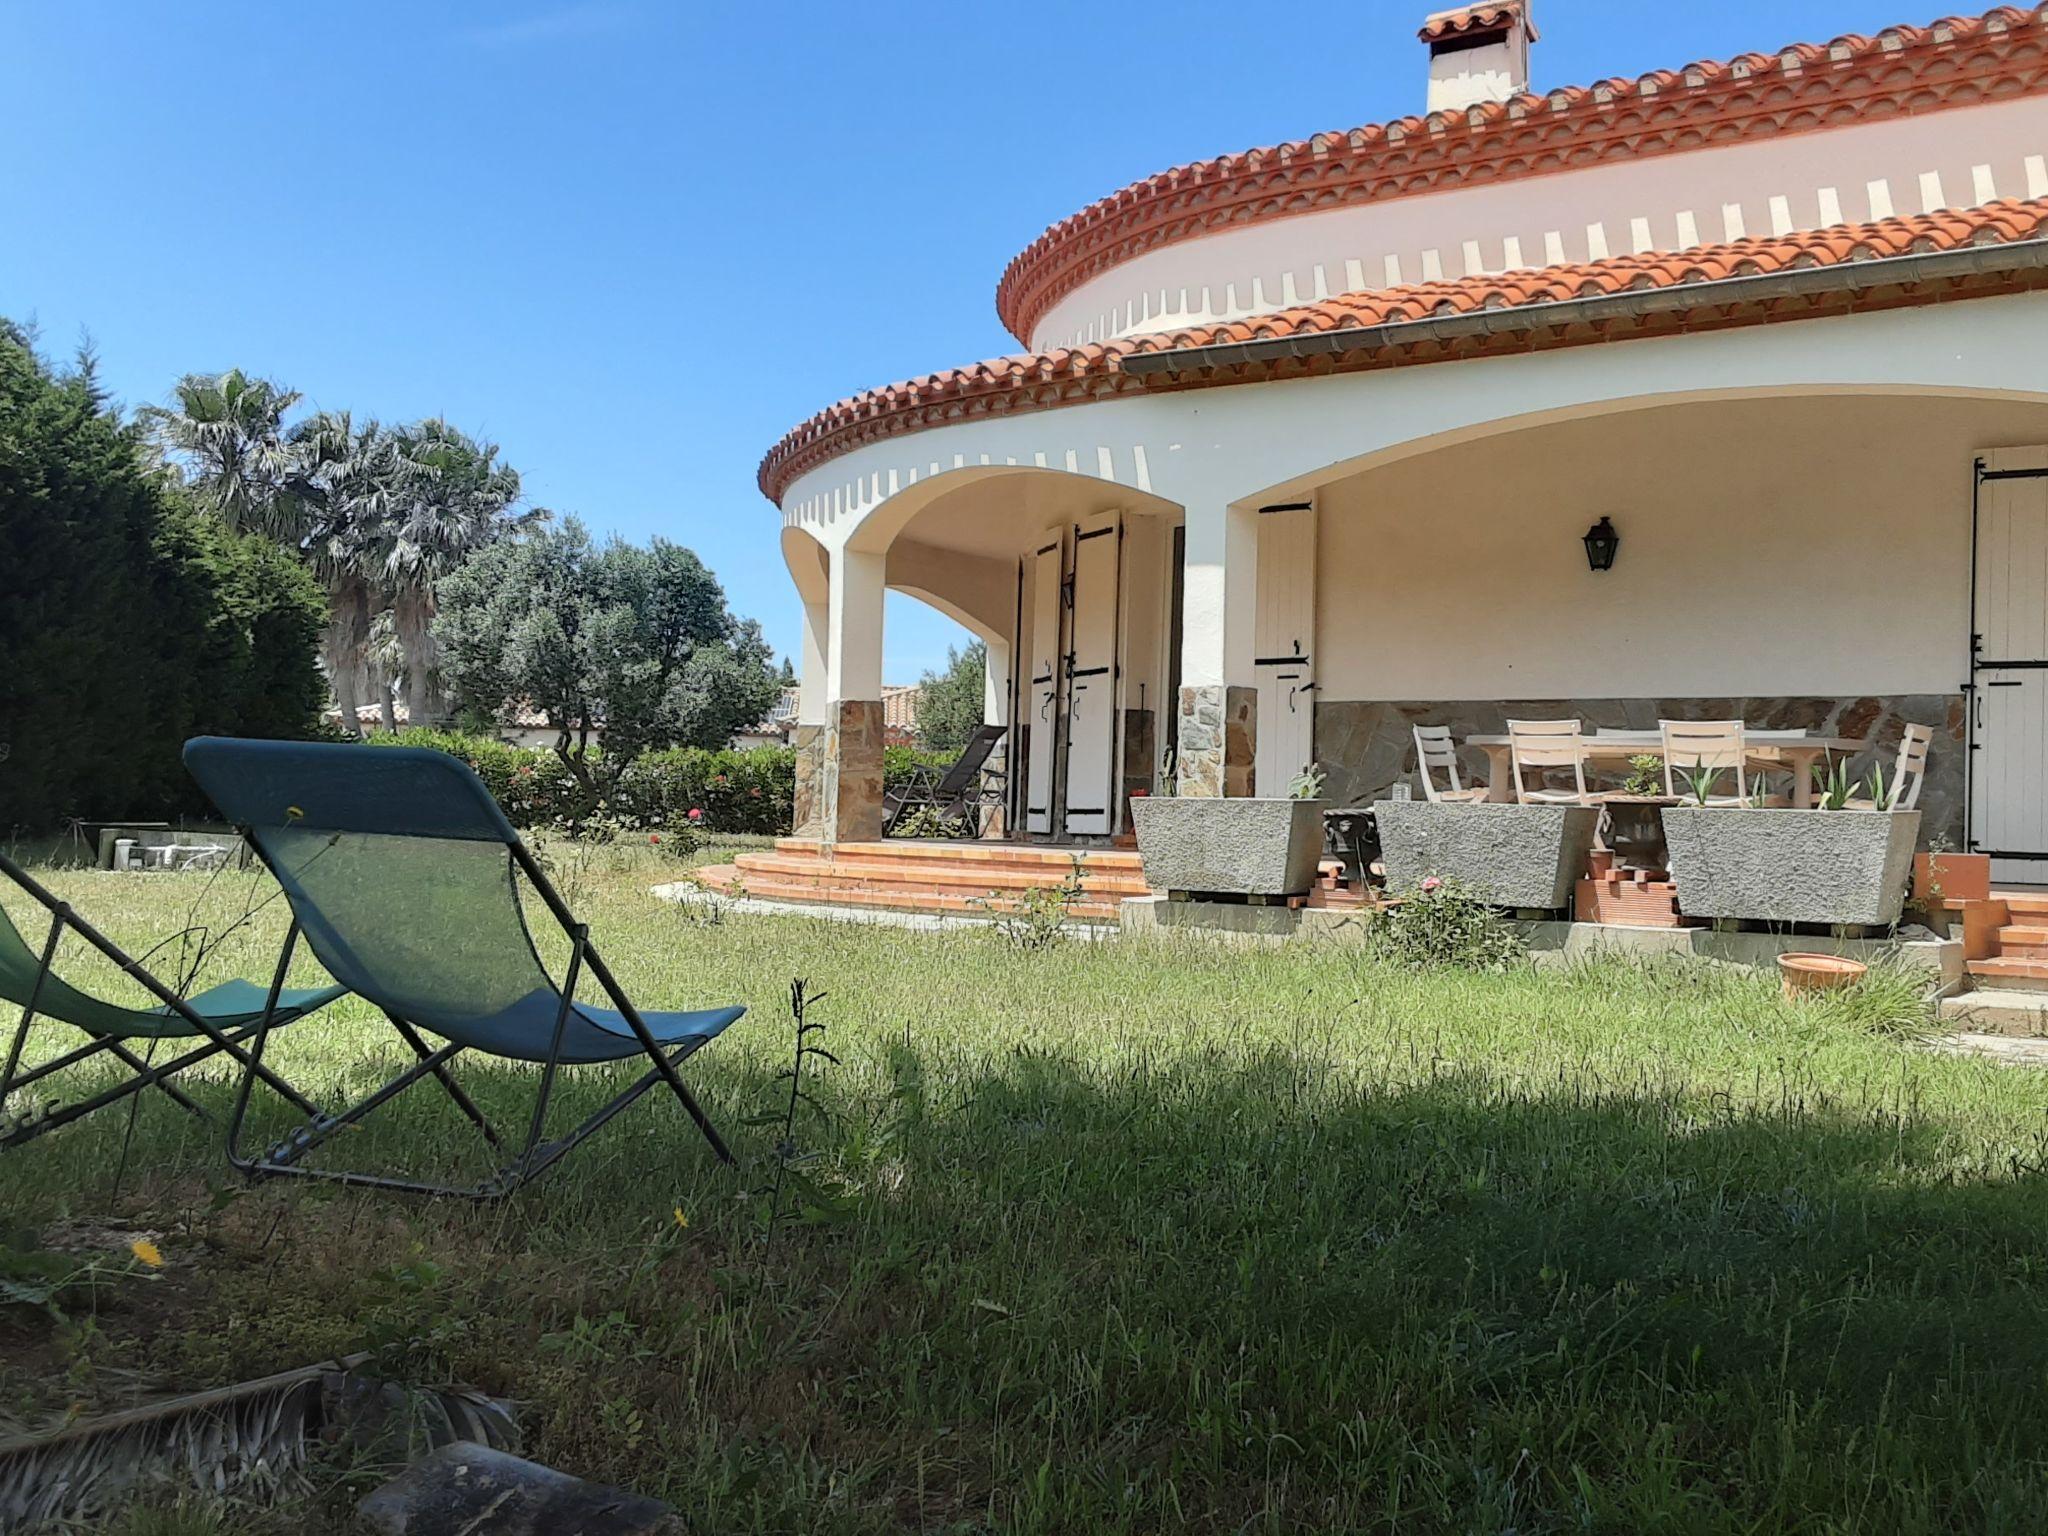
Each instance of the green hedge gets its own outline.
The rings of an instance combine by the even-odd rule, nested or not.
[[[630,828],[656,828],[689,824],[707,832],[788,835],[792,827],[795,751],[786,747],[761,747],[742,751],[680,748],[644,754],[623,772],[612,804],[604,808],[611,820]],[[472,766],[517,828],[573,827],[589,821],[598,809],[554,752],[516,747],[489,736],[419,729],[366,738],[373,745],[419,746],[447,752]],[[945,769],[956,755],[891,745],[884,750],[885,782],[896,785],[921,768]]]
[[[764,747],[741,751],[682,748],[644,754],[622,773],[612,805],[603,808],[612,821],[638,829],[690,824],[708,832],[786,835],[791,828],[795,754],[790,748]],[[426,747],[450,753],[473,767],[516,827],[567,827],[588,822],[599,810],[553,751],[518,748],[489,737],[423,730],[369,737],[372,744]]]
[[[37,356],[20,329],[0,318],[0,837],[60,826],[70,817],[106,820],[207,813],[206,801],[181,764],[182,744],[196,734],[300,738],[315,729],[324,690],[316,654],[327,606],[312,576],[292,558],[260,540],[233,536],[141,458],[136,439],[85,372],[57,375]]]

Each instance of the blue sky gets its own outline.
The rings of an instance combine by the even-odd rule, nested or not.
[[[46,351],[66,355],[89,330],[110,388],[129,405],[163,398],[180,373],[238,366],[279,377],[318,404],[396,420],[437,413],[499,442],[538,502],[634,538],[660,533],[696,548],[784,654],[795,648],[797,615],[755,465],[780,433],[842,394],[1016,349],[993,313],[993,287],[1007,261],[1051,222],[1138,177],[1194,158],[1406,114],[1421,105],[1427,64],[1415,31],[1431,0],[1282,7],[1208,0],[709,4],[680,0],[509,0],[495,5],[373,0],[207,0],[174,8],[151,0],[0,0],[11,125],[0,140],[0,315],[38,322]],[[1536,85],[1554,86],[1932,18],[1898,0],[1651,6],[1617,0],[1537,0]],[[891,598],[886,675],[902,682],[940,661],[959,630],[912,600]]]

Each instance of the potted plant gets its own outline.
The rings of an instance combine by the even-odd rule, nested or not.
[[[1621,867],[1662,873],[1670,866],[1661,813],[1664,808],[1681,804],[1680,798],[1664,793],[1661,757],[1643,753],[1629,759],[1630,772],[1620,792],[1602,797],[1607,816],[1606,841]]]
[[[1455,882],[1488,904],[1520,910],[1559,910],[1571,906],[1574,886],[1589,859],[1601,815],[1597,806],[1520,803],[1381,801],[1374,805],[1389,889],[1415,891],[1429,878]]]
[[[1147,883],[1176,897],[1233,897],[1266,900],[1305,896],[1315,884],[1323,843],[1323,775],[1313,764],[1294,781],[1287,796],[1227,798],[1168,795],[1135,799],[1130,803]]]
[[[1842,765],[1830,765],[1818,809],[1709,805],[1704,787],[1687,803],[1661,811],[1681,913],[1689,917],[1837,927],[1892,927],[1899,921],[1920,824],[1919,811],[1894,811],[1880,775],[1873,783],[1871,798],[1860,807],[1852,797],[1855,786]]]

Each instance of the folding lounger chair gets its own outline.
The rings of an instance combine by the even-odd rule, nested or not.
[[[930,809],[944,820],[966,823],[970,836],[980,836],[982,810],[1001,804],[1001,795],[991,795],[981,781],[992,749],[1007,731],[1000,725],[980,725],[959,756],[942,774],[931,768],[917,768],[908,781],[885,791],[883,836],[894,836],[900,821],[919,809]]]
[[[0,1107],[11,1093],[99,1055],[110,1055],[130,1070],[131,1075],[111,1088],[9,1129],[0,1122],[0,1148],[11,1147],[153,1086],[189,1112],[204,1119],[204,1112],[169,1079],[193,1065],[225,1052],[244,1065],[246,1075],[252,1072],[303,1112],[312,1113],[314,1106],[240,1047],[257,1030],[271,1000],[263,989],[245,980],[229,981],[189,999],[182,998],[3,854],[0,872],[52,915],[39,954],[0,908],[0,996],[23,1010],[0,1070]],[[52,969],[58,945],[69,928],[159,999],[157,1008],[137,1008],[108,1003],[67,983]],[[18,1071],[30,1029],[39,1017],[69,1024],[93,1036],[89,1043],[25,1072]],[[272,1025],[291,1022],[343,995],[347,988],[336,986],[320,989],[275,991]],[[132,1046],[137,1042],[166,1041],[192,1047],[153,1065]]]
[[[335,978],[382,1009],[418,1061],[344,1111],[313,1118],[263,1153],[244,1157],[239,1146],[248,1082],[230,1127],[229,1159],[250,1175],[296,1175],[415,1193],[490,1199],[509,1194],[554,1164],[657,1083],[666,1083],[723,1162],[733,1158],[679,1076],[678,1065],[743,1015],[740,1006],[682,1014],[637,1011],[490,794],[468,767],[444,753],[419,749],[199,738],[187,743],[184,762],[218,807],[238,826],[281,884],[294,916],[271,990],[274,999],[301,935]],[[431,1076],[504,1160],[495,1174],[469,1188],[301,1165],[310,1151]],[[447,1068],[464,1051],[542,1066],[522,1147],[515,1153]],[[541,1141],[557,1067],[642,1057],[651,1069],[564,1136]],[[565,978],[558,988],[535,951],[517,888],[521,874],[572,942]],[[576,986],[587,968],[617,1009],[575,1003]],[[259,1022],[253,1049],[260,1063],[267,1029]],[[430,1048],[422,1031],[446,1042]]]

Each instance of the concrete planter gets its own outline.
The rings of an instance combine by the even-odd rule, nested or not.
[[[1899,920],[1920,823],[1920,813],[1692,807],[1665,808],[1663,816],[1680,909],[1686,917],[1845,926],[1891,927]]]
[[[1456,881],[1490,904],[1518,909],[1557,910],[1571,906],[1574,886],[1593,846],[1600,814],[1596,807],[1385,800],[1375,805],[1389,890],[1412,891],[1429,875]]]
[[[1146,879],[1155,889],[1210,895],[1280,897],[1304,895],[1314,886],[1323,845],[1322,816],[1327,803],[1320,800],[1151,796],[1131,801]]]

